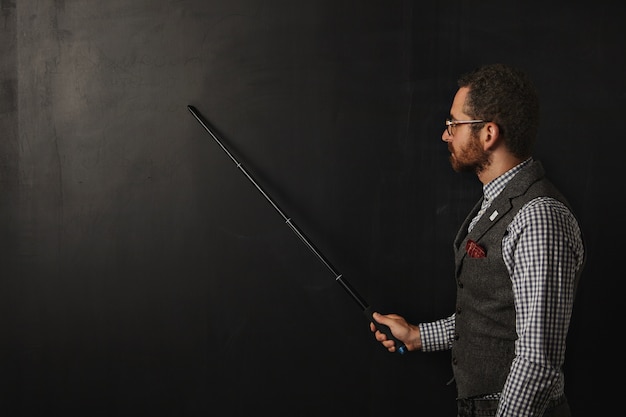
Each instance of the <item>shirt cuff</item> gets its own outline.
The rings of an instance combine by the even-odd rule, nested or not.
[[[422,347],[422,351],[427,352],[446,350],[450,349],[454,334],[454,327],[455,315],[450,316],[450,317],[436,321],[427,323],[419,323],[418,326],[420,331],[420,335]]]

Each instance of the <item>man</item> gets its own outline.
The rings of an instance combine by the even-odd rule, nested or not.
[[[447,143],[452,167],[456,172],[474,172],[483,185],[483,195],[462,225],[454,241],[455,277],[457,284],[456,306],[452,316],[433,322],[412,324],[397,314],[382,315],[374,312],[373,319],[389,327],[392,333],[410,351],[421,350],[425,352],[450,349],[452,366],[457,389],[458,416],[570,416],[570,411],[564,392],[563,365],[568,331],[577,283],[584,265],[585,256],[581,231],[567,201],[545,176],[541,163],[533,159],[532,150],[538,128],[539,102],[534,86],[523,72],[501,63],[481,67],[461,77],[442,138]],[[370,324],[376,339],[392,353],[396,350],[395,343]]]

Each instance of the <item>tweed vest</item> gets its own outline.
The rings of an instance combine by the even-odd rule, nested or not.
[[[476,205],[465,220],[454,241],[455,261],[455,275],[457,286],[455,331],[451,361],[459,399],[502,391],[515,355],[516,323],[512,282],[502,256],[502,240],[512,219],[526,203],[537,197],[544,196],[551,197],[569,206],[565,198],[545,177],[544,170],[540,162],[534,161],[513,177],[476,224],[468,235],[467,230],[469,224],[480,208],[482,199]],[[486,258],[471,258],[465,250],[468,239],[472,239],[486,250]]]

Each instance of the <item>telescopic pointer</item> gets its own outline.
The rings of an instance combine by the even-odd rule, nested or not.
[[[348,282],[343,277],[321,253],[295,224],[280,208],[258,184],[251,175],[218,138],[206,122],[199,114],[195,107],[188,105],[188,109],[191,113],[242,172],[255,187],[276,210],[290,228],[300,239],[326,267],[332,273],[336,280],[348,293],[357,303],[371,322],[373,322],[377,329],[386,335],[387,338],[395,341],[396,351],[403,355],[406,351],[406,346],[392,334],[388,326],[382,324],[375,321],[372,315],[374,311]]]

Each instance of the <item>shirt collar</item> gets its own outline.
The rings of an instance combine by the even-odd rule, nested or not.
[[[517,165],[501,175],[483,186],[483,193],[484,199],[489,202],[493,201],[505,187],[507,184],[516,174],[533,161],[533,157],[529,157],[529,158],[522,162]]]

